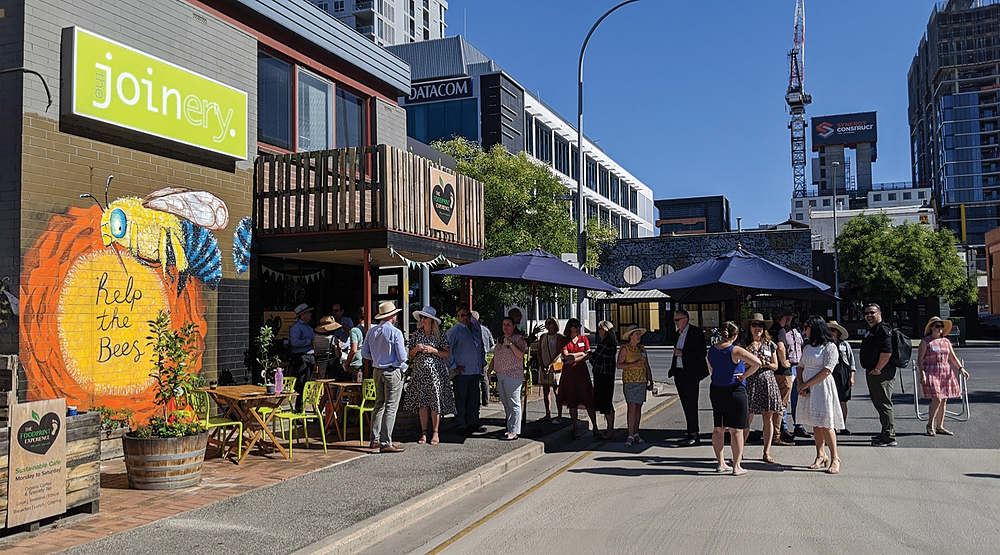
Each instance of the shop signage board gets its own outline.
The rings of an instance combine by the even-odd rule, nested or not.
[[[430,167],[430,194],[432,203],[431,210],[432,214],[430,221],[432,230],[442,231],[453,234],[457,234],[457,221],[455,217],[455,210],[457,193],[455,185],[455,176],[436,168]]]
[[[867,142],[872,143],[877,143],[877,124],[876,111],[859,113],[824,116],[812,118],[812,143],[814,152],[821,146],[832,145],[850,145]]]
[[[469,77],[424,83],[412,84],[409,96],[404,98],[404,104],[413,104],[427,102],[435,102],[475,97],[475,90],[473,78]]]
[[[64,29],[63,46],[63,68],[64,95],[69,95],[69,102],[63,102],[62,111],[64,115],[89,119],[223,155],[229,158],[245,160],[247,156],[247,136],[248,114],[246,93],[192,71],[77,27]]]
[[[66,454],[66,402],[64,398],[16,404],[10,406],[10,418],[7,527],[9,528],[66,512],[66,485],[67,477]]]

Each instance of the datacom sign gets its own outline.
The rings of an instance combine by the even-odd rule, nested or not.
[[[814,152],[819,146],[865,143],[877,143],[877,135],[876,112],[859,113],[817,117],[812,118],[812,143]]]
[[[413,84],[409,96],[404,99],[404,104],[412,104],[470,98],[474,96],[473,77],[466,77],[441,81]]]
[[[220,154],[229,158],[246,160],[248,121],[247,93],[77,27],[64,29],[63,71],[64,95],[62,114],[85,118]]]

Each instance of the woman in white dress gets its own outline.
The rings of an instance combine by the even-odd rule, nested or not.
[[[806,341],[798,367],[797,388],[799,399],[797,420],[805,426],[812,426],[817,452],[816,460],[808,468],[817,469],[828,466],[827,473],[837,475],[840,471],[840,461],[834,430],[843,428],[844,423],[835,382],[833,380],[832,373],[839,360],[839,353],[828,325],[822,317],[814,315],[807,320],[803,328]],[[825,453],[824,446],[829,446],[830,456]]]

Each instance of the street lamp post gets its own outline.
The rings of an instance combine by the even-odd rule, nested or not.
[[[577,228],[578,232],[577,243],[577,261],[580,269],[582,270],[586,261],[586,254],[587,242],[585,226],[585,213],[586,205],[583,194],[583,183],[586,178],[585,173],[586,158],[583,145],[583,62],[586,49],[592,35],[603,20],[616,10],[626,5],[641,0],[625,0],[604,13],[592,26],[583,43],[580,51],[578,67],[578,121],[577,132],[578,160],[577,193],[576,197],[577,209]],[[586,290],[581,288],[577,292],[577,316],[583,325],[585,322],[584,310],[585,306]]]
[[[837,206],[838,202],[837,195],[837,171],[840,163],[836,161],[832,162],[833,170],[833,190],[834,194],[833,203],[833,226],[834,248],[835,282],[835,294],[837,298],[835,302],[836,321],[840,323],[841,315],[839,284],[839,271],[837,237],[838,233],[837,212]]]

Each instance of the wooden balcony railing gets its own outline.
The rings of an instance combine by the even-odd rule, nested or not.
[[[258,236],[334,231],[383,229],[450,242],[481,249],[484,245],[483,184],[438,165],[429,160],[386,145],[274,155],[266,154],[258,157],[255,167],[254,214]],[[455,233],[433,229],[431,224],[433,205],[432,196],[431,167],[453,176],[454,183],[454,218],[457,223]]]

